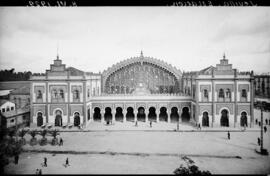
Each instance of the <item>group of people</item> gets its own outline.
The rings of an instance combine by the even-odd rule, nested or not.
[[[259,119],[255,119],[255,124],[261,126],[261,122],[259,121],[257,120]],[[266,119],[265,120],[265,124],[270,126],[270,120]]]
[[[44,157],[43,162],[41,165],[43,166],[41,167],[47,167],[47,159],[48,158]],[[70,166],[68,157],[67,157],[65,162],[66,163],[62,165],[65,167]],[[43,174],[42,173],[42,169],[38,169],[37,167],[36,172],[36,174],[39,175]]]

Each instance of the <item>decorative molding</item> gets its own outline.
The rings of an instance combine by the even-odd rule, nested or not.
[[[234,84],[216,84],[215,87],[216,92],[220,91],[218,90],[220,89],[222,89],[227,90],[225,89],[230,89],[231,92],[233,92],[234,88]],[[225,94],[225,91],[224,92]]]
[[[60,109],[63,111],[63,115],[66,116],[67,114],[67,106],[64,104],[65,105],[61,104],[52,104],[54,105],[49,105],[50,113],[50,115],[55,115],[53,113],[55,109],[59,108]]]
[[[200,92],[203,92],[204,88],[205,89],[209,92],[211,92],[211,85],[210,84],[208,85],[200,85]]]
[[[204,111],[207,111],[208,113],[208,115],[212,115],[212,105],[199,105],[199,115],[202,115]]]
[[[234,105],[233,103],[222,103],[220,104],[216,104],[216,115],[218,115],[219,114],[221,109],[224,108],[228,108],[230,112],[231,115],[235,114],[234,113],[234,107],[233,109]]]
[[[242,115],[241,114],[242,111],[246,111],[248,116],[249,114],[250,116],[250,105],[239,105],[237,106],[238,112],[237,116],[238,115]]]
[[[241,92],[243,90],[241,89],[246,89],[247,93],[249,90],[249,84],[239,84],[238,87],[238,92]]]

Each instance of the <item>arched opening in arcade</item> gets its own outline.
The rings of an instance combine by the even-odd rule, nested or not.
[[[155,111],[157,110],[153,107],[150,107],[149,109],[148,120],[151,121],[155,121],[155,123],[157,119],[157,115]]]
[[[115,120],[118,121],[119,121],[123,122],[123,118],[124,116],[122,110],[122,108],[121,107],[117,107],[116,109]]]
[[[112,120],[112,116],[111,109],[110,107],[106,107],[105,109],[104,120],[107,121],[111,121]]]
[[[101,121],[101,117],[100,108],[96,107],[94,109],[93,120],[96,121]]]
[[[42,126],[43,124],[43,117],[41,112],[38,112],[37,115],[37,126]]]
[[[203,112],[202,122],[202,126],[210,127],[209,126],[209,119],[208,112]]]
[[[80,124],[80,114],[77,112],[75,112],[74,115],[74,126],[79,126]]]
[[[181,116],[182,122],[189,122],[190,120],[190,115],[189,108],[188,107],[184,107],[182,110],[182,112]]]
[[[168,120],[168,116],[166,107],[161,107],[160,110],[159,119],[160,121],[164,121],[167,122]]]
[[[126,120],[129,121],[134,121],[134,120],[135,114],[134,116],[133,108],[132,107],[128,107],[127,109]]]
[[[241,115],[240,124],[242,127],[247,126],[247,113],[246,112],[242,112]]]
[[[62,112],[60,110],[56,110],[55,115],[56,115],[55,118],[55,126],[62,126]]]
[[[139,107],[138,110],[137,119],[138,121],[142,121],[145,122],[146,114],[145,113],[145,109],[143,107]]]
[[[178,122],[179,118],[178,109],[177,107],[173,107],[171,108],[171,112],[170,119],[171,117],[171,122]]]
[[[224,108],[221,112],[221,116],[220,123],[221,126],[229,127],[229,122],[228,111],[225,109]]]

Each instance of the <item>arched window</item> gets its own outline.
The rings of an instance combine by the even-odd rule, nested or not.
[[[63,98],[64,98],[64,92],[61,88],[60,90],[60,97]]]
[[[226,98],[231,98],[231,93],[230,89],[226,89]]]
[[[52,92],[54,98],[57,98],[57,90],[55,88]]]
[[[73,95],[74,99],[79,99],[79,91],[78,90],[74,90]]]
[[[225,90],[221,89],[219,91],[219,98],[224,98],[224,91]]]
[[[41,90],[38,90],[37,95],[37,99],[42,99],[42,94]]]
[[[246,89],[242,89],[241,96],[241,97],[246,98],[247,98],[247,94]]]
[[[208,98],[208,90],[206,89],[204,89],[204,98]]]

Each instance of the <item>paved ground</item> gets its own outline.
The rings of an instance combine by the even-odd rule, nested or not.
[[[141,131],[119,132],[109,132],[64,132],[60,135],[64,140],[64,146],[30,146],[28,143],[23,149],[33,151],[44,151],[41,153],[24,153],[21,157],[19,165],[9,164],[6,168],[6,173],[21,173],[29,174],[34,173],[36,168],[41,168],[40,165],[44,156],[48,157],[49,167],[43,169],[44,173],[111,173],[115,174],[128,173],[164,173],[171,174],[175,168],[182,164],[181,156],[186,155],[192,158],[199,167],[217,174],[231,173],[242,174],[263,174],[270,173],[270,156],[259,156],[255,151],[258,136],[260,132],[231,132],[231,140],[228,140],[226,132],[145,132]],[[270,152],[270,132],[264,135],[265,139],[265,146]],[[62,166],[66,157],[70,158],[71,167],[66,168]],[[65,152],[62,154],[57,154],[53,157],[51,152],[60,152]],[[31,136],[26,136],[28,142]],[[49,142],[52,137],[48,137]],[[238,155],[241,159],[237,158]]]
[[[181,125],[179,128],[188,130],[183,132],[165,131],[170,127],[160,123],[161,131],[142,131],[150,128],[146,123],[145,126],[138,124],[141,126],[131,128],[141,128],[140,130],[126,131],[117,131],[116,126],[100,126],[104,130],[85,132],[61,132],[60,137],[64,138],[64,146],[53,146],[49,145],[43,146],[31,146],[28,144],[24,146],[25,152],[20,156],[20,160],[18,165],[11,163],[5,167],[6,172],[10,174],[33,174],[38,167],[43,169],[43,173],[54,174],[83,174],[87,173],[94,174],[171,174],[183,161],[180,156],[188,155],[202,170],[208,170],[215,174],[270,174],[270,156],[262,156],[256,153],[254,149],[258,148],[257,139],[260,135],[258,126],[242,133],[239,129],[231,131],[231,140],[227,140],[227,131],[232,128],[222,128],[223,131],[194,131],[193,127]],[[270,133],[269,130],[264,136],[264,145],[270,153]],[[48,159],[48,167],[44,168],[40,167],[45,155]],[[66,157],[69,157],[71,166],[66,168],[63,165]],[[26,138],[28,142],[31,137],[27,134]],[[48,136],[48,140],[51,141],[52,137]],[[114,130],[107,128],[116,128]],[[38,139],[42,138],[38,135]]]

